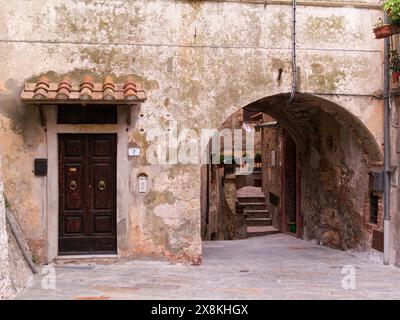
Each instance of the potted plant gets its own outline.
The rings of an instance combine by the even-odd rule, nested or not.
[[[385,24],[381,17],[376,24],[373,30],[375,34],[376,39],[386,38],[392,35],[400,32],[400,0],[387,0],[383,2],[383,9],[387,13],[390,20],[390,24]]]
[[[224,167],[225,171],[224,170],[225,174],[229,174],[234,173],[236,165],[235,163],[235,159],[231,156],[233,155],[227,155],[221,154],[220,157],[220,162],[219,166],[222,167]]]
[[[393,83],[399,83],[400,75],[400,56],[399,54],[396,50],[392,52],[390,56],[390,68],[392,76],[392,79]]]
[[[388,37],[392,35],[392,29],[390,24],[384,24],[383,20],[380,17],[378,21],[375,25],[373,30],[376,39],[379,39]]]
[[[383,9],[385,10],[389,17],[391,21],[391,24],[395,25],[399,25],[400,23],[400,0],[386,0],[383,4]]]
[[[220,160],[217,166],[221,168],[222,167],[224,167],[225,163],[226,159],[227,160],[225,155],[224,154],[220,154]]]
[[[261,153],[257,152],[254,157],[254,160],[256,167],[261,167],[262,160],[262,156]]]

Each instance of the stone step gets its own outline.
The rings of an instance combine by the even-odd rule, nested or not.
[[[243,214],[247,215],[246,216],[246,218],[270,218],[270,214],[268,210],[244,210]]]
[[[267,210],[267,204],[265,202],[261,203],[254,202],[245,203],[239,202],[239,205],[244,207],[245,212],[246,211],[251,210]]]
[[[247,236],[250,237],[264,236],[273,234],[280,233],[280,230],[275,228],[276,227],[268,226],[248,226],[247,229]]]
[[[247,218],[246,220],[247,226],[271,226],[272,224],[272,219],[270,218]]]
[[[265,197],[263,196],[248,196],[242,197],[244,196],[238,196],[237,199],[239,203],[265,203]]]

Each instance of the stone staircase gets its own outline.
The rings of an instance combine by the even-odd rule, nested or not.
[[[245,187],[238,190],[237,195],[237,199],[238,203],[243,209],[243,213],[246,217],[247,227],[247,236],[250,237],[261,236],[278,233],[281,231],[272,226],[272,220],[269,212],[267,208],[265,197],[260,188],[254,187]]]

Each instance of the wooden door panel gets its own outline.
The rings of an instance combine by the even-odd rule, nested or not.
[[[65,230],[64,234],[76,234],[83,235],[84,231],[83,225],[84,226],[83,216],[66,216],[64,217],[65,221]]]
[[[65,210],[84,210],[83,197],[84,193],[82,189],[84,184],[83,177],[83,172],[82,163],[67,163],[64,168],[65,178],[65,184],[64,188],[65,192]]]
[[[93,152],[92,156],[95,157],[110,157],[112,154],[112,140],[110,139],[104,139],[100,138],[98,139],[94,139],[93,142]]]
[[[94,233],[97,234],[101,234],[99,233],[105,234],[103,233],[111,234],[112,232],[112,227],[111,229],[112,224],[112,220],[111,215],[97,215],[95,216],[94,217]]]
[[[107,209],[112,210],[113,200],[113,184],[112,175],[113,169],[111,164],[107,163],[98,163],[93,165],[93,177],[94,175],[93,184],[93,191],[94,195],[93,204],[93,210],[102,210]]]
[[[116,161],[115,157],[116,151],[116,136],[108,135],[98,136],[91,136],[89,142],[89,158],[91,163],[89,175],[92,187],[89,190],[89,206],[91,221],[91,236],[102,237],[95,245],[97,248],[102,242],[104,246],[109,246],[116,234],[116,218],[114,213],[116,210]]]
[[[63,140],[64,154],[64,156],[68,158],[73,157],[78,157],[82,160],[85,155],[84,148],[85,147],[84,138],[82,135],[76,137],[65,140]]]
[[[115,246],[116,241],[115,237],[107,237],[101,236],[103,237],[93,238],[91,239],[90,246],[92,247],[92,251],[94,252],[105,253],[116,253]]]
[[[59,216],[60,225],[59,230],[59,254],[116,253],[116,247],[116,135],[108,134],[64,134],[59,136],[59,199],[60,203]]]
[[[85,141],[82,135],[69,135],[59,139],[59,247],[63,248],[65,242],[74,242],[74,239],[82,236],[85,232],[85,225],[84,221],[85,205],[84,200],[85,194],[84,185],[85,183],[84,178],[86,173],[84,164],[85,148]]]

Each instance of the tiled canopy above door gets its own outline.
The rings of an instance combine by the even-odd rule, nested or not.
[[[142,102],[146,100],[146,94],[142,86],[129,77],[123,82],[115,84],[112,76],[105,76],[102,82],[95,82],[92,76],[87,75],[80,79],[72,79],[69,77],[65,77],[59,83],[50,82],[47,76],[40,77],[37,82],[31,83],[26,83],[21,96],[23,102],[29,104],[77,104],[133,104],[138,102]]]

